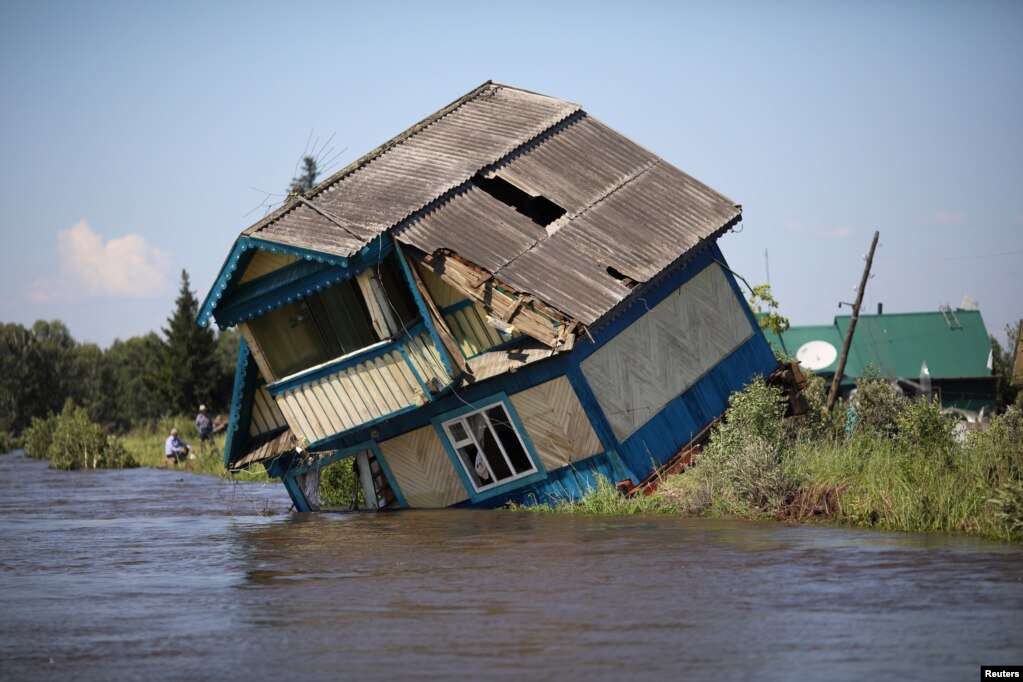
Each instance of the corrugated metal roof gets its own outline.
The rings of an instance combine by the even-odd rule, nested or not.
[[[566,101],[488,82],[395,138],[318,186],[312,193],[244,231],[244,235],[345,257],[353,255],[373,237],[393,228],[397,238],[429,254],[445,248],[489,271],[497,280],[586,324],[594,323],[635,290],[628,285],[649,280],[703,240],[713,239],[738,220],[742,211],[731,200],[685,174]],[[481,188],[487,183],[472,178],[495,176],[532,195],[540,195],[566,212],[546,228]]]
[[[987,364],[991,350],[990,340],[979,311],[954,310],[954,318],[936,312],[859,315],[844,373],[849,382],[861,376],[868,365],[873,365],[884,377],[918,379],[923,362],[933,379],[990,377],[992,373]],[[792,327],[780,335],[768,334],[768,341],[794,357],[805,344],[815,341],[825,341],[836,350],[835,360],[815,370],[820,373],[834,373],[851,316],[836,316],[833,325]]]
[[[246,230],[244,235],[347,257],[355,253],[363,244],[464,182],[482,168],[492,164],[578,110],[578,104],[489,82],[454,103],[420,123],[319,185],[308,199],[319,211],[300,203],[291,204]]]
[[[853,376],[860,376],[867,365],[871,364],[880,369],[884,376],[914,378],[919,377],[922,363],[926,362],[931,378],[969,378],[992,376],[988,366],[991,350],[991,343],[979,311],[955,310],[948,317],[940,312],[872,315],[860,315],[853,337],[852,347],[846,373]],[[839,316],[834,319],[840,335],[844,337],[850,321],[850,316]]]
[[[731,201],[587,115],[580,114],[495,166],[493,172],[518,186],[540,194],[566,210],[566,215],[552,225],[552,235],[528,218],[474,187],[447,199],[424,216],[415,216],[396,233],[399,239],[429,253],[445,247],[489,270],[498,280],[539,299],[575,319],[590,325],[632,292],[610,269],[637,282],[646,282],[705,238],[711,238],[738,218],[741,212]]]
[[[546,235],[544,228],[511,207],[470,184],[428,211],[407,222],[398,234],[401,241],[412,245],[428,254],[443,248],[449,248],[468,260],[492,273],[496,272],[511,260],[531,247]]]

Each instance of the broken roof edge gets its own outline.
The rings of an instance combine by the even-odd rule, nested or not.
[[[487,81],[417,122],[322,181],[307,193],[304,198],[310,201],[340,181],[364,167],[385,153],[474,99],[490,88],[514,90],[537,96],[565,102],[579,110],[583,107],[579,104],[541,93],[531,91],[491,80]],[[256,223],[244,229],[241,236],[248,236],[272,223],[298,206],[302,202],[288,202]],[[391,229],[396,225],[392,225],[387,229]]]
[[[592,323],[584,326],[587,335],[595,335],[600,333],[617,318],[639,302],[647,292],[657,287],[680,270],[688,266],[689,262],[700,256],[705,250],[715,245],[717,241],[722,235],[736,226],[743,219],[740,205],[736,205],[737,214],[730,220],[706,237],[698,239],[697,243],[661,270],[653,277],[632,289],[627,296],[622,299]],[[716,262],[731,273],[731,269],[724,263],[716,258],[711,258],[712,262]]]

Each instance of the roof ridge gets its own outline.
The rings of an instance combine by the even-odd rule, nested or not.
[[[311,200],[342,180],[365,166],[388,151],[490,89],[497,89],[511,87],[493,83],[492,79],[487,81],[419,121],[320,182],[307,194],[306,199]],[[289,202],[244,230],[241,235],[246,236],[258,231],[300,206],[301,202]]]

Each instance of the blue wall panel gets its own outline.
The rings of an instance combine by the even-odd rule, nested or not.
[[[566,500],[577,501],[590,491],[596,489],[598,477],[603,477],[613,485],[615,481],[615,473],[610,459],[606,454],[602,453],[557,470],[549,472],[546,479],[508,494],[473,504],[469,500],[454,506],[461,507],[492,508],[503,507],[510,503],[529,505],[549,503],[554,504]]]

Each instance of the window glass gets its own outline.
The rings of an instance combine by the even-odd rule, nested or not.
[[[478,492],[493,486],[519,478],[537,471],[523,444],[522,439],[503,404],[498,403],[443,423],[446,434],[451,441],[460,463]]]
[[[486,413],[494,430],[503,446],[508,459],[516,475],[532,470],[533,466],[514,429],[503,406],[499,405],[487,410]]]
[[[460,443],[469,439],[466,431],[461,422],[452,422],[449,427],[451,436],[455,443]]]

